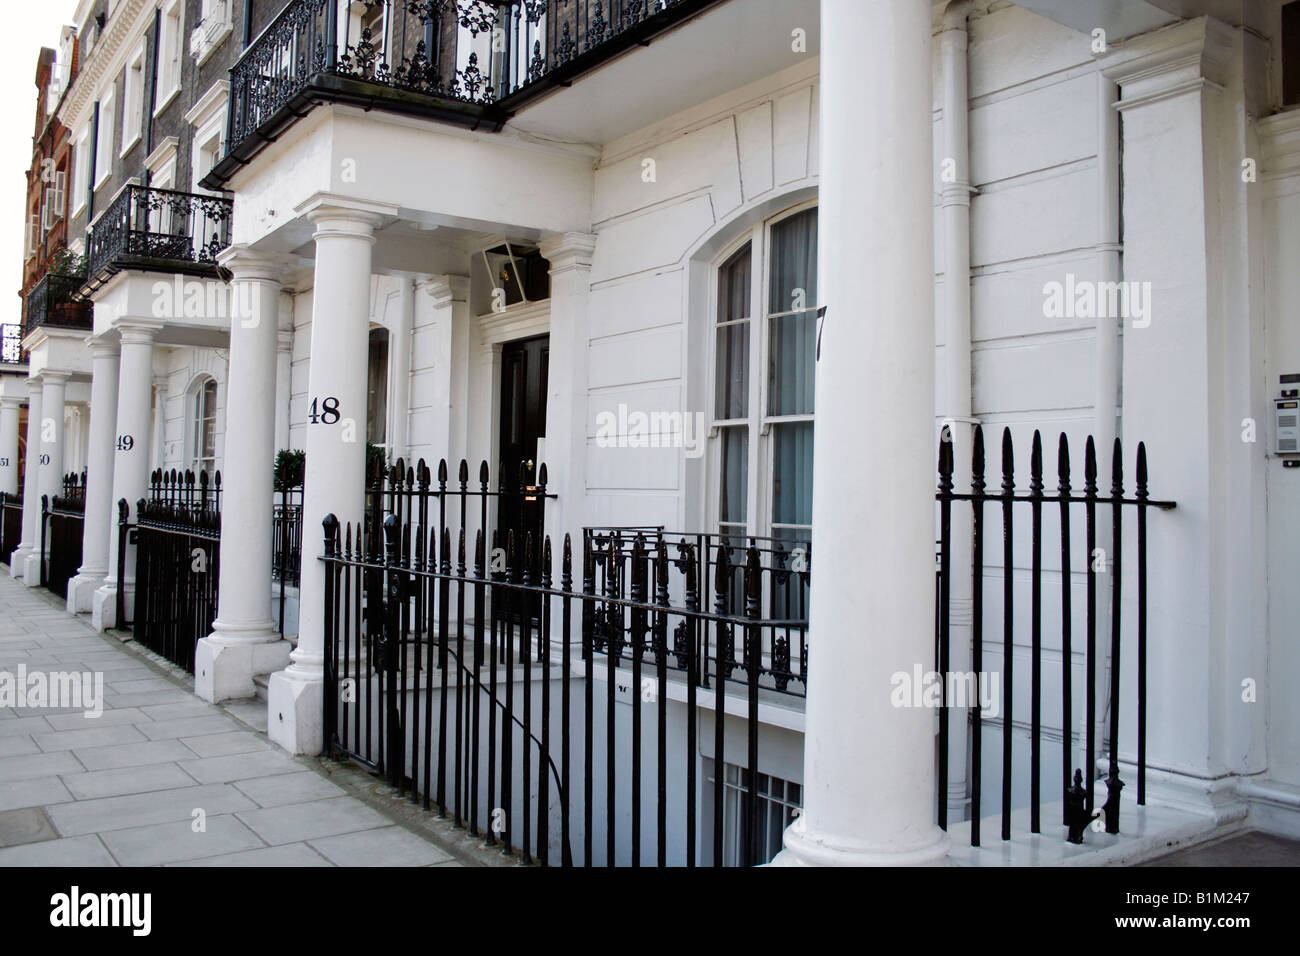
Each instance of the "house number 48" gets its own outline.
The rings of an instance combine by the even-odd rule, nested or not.
[[[320,399],[313,399],[310,408],[309,419],[312,424],[322,423],[329,425],[335,424],[340,420],[339,399],[331,396]]]

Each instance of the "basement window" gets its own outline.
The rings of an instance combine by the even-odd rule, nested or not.
[[[769,863],[781,849],[784,830],[793,822],[802,800],[802,788],[800,784],[787,781],[769,774],[759,773],[757,781],[756,809],[760,822],[759,854],[756,863]],[[737,867],[741,865],[743,845],[748,833],[748,820],[745,797],[749,786],[749,772],[746,768],[724,762],[723,801],[723,844],[724,866]],[[707,781],[711,789],[714,782],[711,773]]]

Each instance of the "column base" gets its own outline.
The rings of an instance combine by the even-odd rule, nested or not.
[[[11,577],[22,581],[25,575],[27,562],[34,551],[30,547],[20,546],[13,551],[10,556],[9,569]]]
[[[1163,806],[1210,817],[1219,825],[1240,821],[1248,815],[1250,805],[1240,790],[1240,776],[1229,774],[1217,777],[1200,776],[1194,773],[1158,769],[1148,766],[1146,776],[1146,804],[1154,806]],[[1137,790],[1137,769],[1135,764],[1120,758],[1119,763],[1120,778],[1125,784],[1125,791],[1131,791],[1135,799]],[[1099,758],[1097,776],[1099,787],[1105,775],[1105,762]],[[1104,793],[1104,785],[1099,792]]]
[[[32,550],[22,557],[22,574],[18,575],[25,587],[36,587],[40,585],[40,579],[43,555],[37,550]]]
[[[239,632],[239,636],[232,636],[229,629],[219,630],[197,642],[194,675],[196,694],[209,702],[218,703],[226,700],[249,698],[256,696],[254,677],[279,671],[288,665],[292,645],[279,637],[278,631],[268,622],[267,626]]]
[[[315,755],[321,753],[323,746],[323,700],[324,688],[323,675],[302,677],[291,668],[271,674],[268,686],[268,707],[267,732],[272,741],[293,754]]]
[[[807,832],[804,817],[800,816],[786,830],[783,837],[784,848],[772,861],[771,866],[830,866],[853,867],[880,866],[922,866],[945,865],[950,844],[948,836],[936,825],[919,834],[920,838],[887,846],[852,845]]]
[[[96,631],[101,632],[118,627],[119,623],[116,619],[116,606],[118,586],[117,582],[107,582],[94,592],[91,610],[91,622]],[[128,606],[134,601],[135,589],[132,582],[122,586],[125,590],[125,600]]]
[[[92,611],[95,592],[104,585],[106,573],[79,573],[67,582],[67,611],[72,614],[86,613]]]

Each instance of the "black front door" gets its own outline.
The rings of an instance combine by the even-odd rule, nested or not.
[[[532,536],[533,560],[530,567],[535,584],[540,566],[543,526],[543,498],[529,492],[537,485],[537,469],[541,463],[537,459],[538,439],[545,436],[547,380],[549,337],[543,336],[507,343],[502,350],[500,445],[498,480],[502,494],[499,500],[498,527],[501,533],[500,547],[506,547],[509,532],[513,531],[520,562],[528,534]]]

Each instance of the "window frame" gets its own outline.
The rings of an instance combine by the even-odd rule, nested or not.
[[[191,438],[188,457],[191,469],[197,474],[203,469],[203,462],[211,461],[210,478],[215,476],[219,462],[218,445],[218,432],[220,401],[220,385],[213,375],[202,375],[192,384],[189,391],[190,405],[189,426],[191,430]],[[210,419],[213,427],[211,455],[210,459],[202,454],[205,430],[204,425]],[[204,408],[203,404],[209,385],[212,389],[212,404],[210,410]],[[202,413],[210,411],[210,415]]]
[[[772,507],[774,503],[775,442],[771,425],[788,422],[811,421],[815,431],[816,414],[772,415],[768,413],[769,390],[770,317],[789,313],[770,311],[770,257],[773,228],[784,221],[819,206],[819,197],[813,197],[785,208],[755,223],[727,244],[709,263],[708,352],[705,370],[708,382],[706,393],[709,447],[706,457],[706,524],[712,533],[723,533],[720,518],[722,466],[722,428],[744,426],[748,429],[747,475],[745,519],[746,537],[773,537]],[[747,417],[735,419],[720,419],[715,416],[718,385],[719,276],[721,268],[746,245],[750,243],[750,328]],[[814,309],[816,304],[809,302],[805,308]],[[805,527],[784,524],[780,527]]]
[[[161,7],[161,26],[157,54],[157,99],[152,116],[157,117],[168,108],[183,88],[183,67],[185,54],[184,21],[185,6],[182,0],[172,0]]]
[[[116,92],[114,84],[110,84],[99,99],[97,134],[95,153],[95,169],[92,173],[94,189],[98,191],[111,176],[114,163],[113,151],[116,115]]]
[[[123,83],[122,142],[119,151],[119,157],[124,157],[143,137],[146,100],[148,60],[146,52],[146,43],[143,38],[130,57],[124,69]]]

